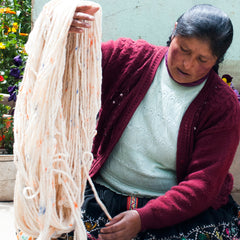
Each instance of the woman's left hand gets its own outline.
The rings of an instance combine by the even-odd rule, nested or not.
[[[115,216],[111,221],[106,224],[106,227],[102,228],[99,235],[100,239],[107,240],[130,240],[133,238],[140,232],[141,228],[141,220],[139,215],[137,211],[135,210],[130,210],[119,214],[119,215]]]

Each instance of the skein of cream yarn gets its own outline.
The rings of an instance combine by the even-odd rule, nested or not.
[[[84,198],[84,192],[87,179],[91,180],[88,174],[92,161],[91,149],[96,127],[96,117],[100,107],[101,83],[101,9],[99,5],[93,2],[73,0],[53,0],[45,5],[36,22],[27,42],[26,49],[28,57],[23,79],[19,92],[15,109],[14,134],[15,139],[14,148],[15,162],[17,169],[14,202],[14,207],[16,227],[25,233],[39,240],[46,240],[57,237],[64,233],[75,230],[74,239],[87,239],[86,232],[82,219],[81,208]],[[91,28],[87,29],[81,34],[69,34],[68,32],[77,6],[82,4],[97,5],[100,9],[95,15],[95,19]]]

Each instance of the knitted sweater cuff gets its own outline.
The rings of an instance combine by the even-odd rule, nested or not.
[[[141,223],[141,231],[145,231],[145,230],[153,228],[154,223],[153,222],[154,216],[153,216],[151,208],[144,207],[142,208],[135,209],[138,213],[140,215]]]

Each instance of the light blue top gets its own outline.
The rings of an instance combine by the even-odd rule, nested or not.
[[[160,65],[157,71],[153,82],[143,100],[138,107],[119,140],[106,162],[100,171],[100,175],[96,180],[96,182],[107,187],[116,192],[125,195],[143,197],[156,197],[162,195],[172,187],[177,184],[176,177],[176,162],[177,140],[179,127],[184,113],[192,101],[197,95],[204,85],[206,81],[197,86],[187,87],[179,84],[172,80],[168,73],[164,59]]]

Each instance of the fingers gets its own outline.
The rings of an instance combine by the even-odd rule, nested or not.
[[[123,224],[120,222],[117,222],[113,223],[109,223],[112,225],[106,225],[106,227],[101,229],[101,233],[106,234],[111,233],[118,232],[124,229],[125,228]]]
[[[124,230],[121,230],[121,231],[105,234],[101,234],[97,237],[99,237],[99,239],[108,240],[130,240],[133,238],[128,236],[127,236]]]
[[[68,31],[73,32],[83,32],[84,28],[90,28],[91,26],[91,24],[87,22],[83,21],[81,21],[74,19],[72,22],[71,27],[70,25],[70,30]]]
[[[93,6],[83,5],[85,6],[81,6],[77,7],[75,13],[73,17],[73,20],[70,27],[69,32],[72,33],[81,33],[85,30],[84,29],[92,27],[90,26],[92,25],[88,22],[94,21],[95,19],[93,15],[99,10],[99,7]]]
[[[109,239],[121,239],[121,238],[124,234],[123,235],[124,226],[121,221],[122,217],[121,214],[113,218],[110,222],[106,224],[106,227],[101,229],[100,239],[108,240]]]
[[[92,25],[88,22],[90,21],[94,21],[95,18],[92,16],[84,13],[76,12],[74,15],[72,23],[70,28],[70,32],[83,32],[84,28],[90,28],[91,26]]]
[[[87,5],[83,5],[85,6],[79,6],[76,8],[76,12],[86,13],[92,15],[94,15],[99,9],[99,7],[95,6]]]
[[[132,238],[130,236],[128,239],[128,231],[126,231],[126,227],[124,227],[124,225],[120,223],[116,223],[116,224],[106,227],[102,229],[101,230],[101,234],[100,232],[99,238],[105,240],[127,240]]]
[[[124,216],[121,212],[120,214],[114,217],[111,221],[106,224],[106,226],[110,226],[113,225],[121,220]]]
[[[106,227],[101,229],[101,232],[99,236],[101,238],[99,239],[108,240],[129,240],[132,238],[128,238],[128,231],[126,231],[126,224],[124,220],[124,213],[121,213],[113,218],[110,222],[106,224]]]
[[[106,227],[102,228],[99,236],[102,237],[99,239],[110,240],[130,240],[134,237],[140,232],[141,228],[141,222],[140,217],[137,211],[133,210],[132,210],[121,213],[113,218],[110,222],[106,224]]]
[[[76,20],[80,20],[93,21],[95,19],[93,15],[92,17],[92,15],[80,12],[75,12],[73,19]]]

